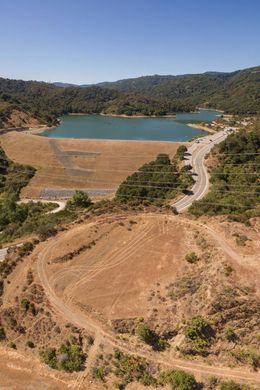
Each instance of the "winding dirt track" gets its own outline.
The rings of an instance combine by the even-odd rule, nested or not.
[[[90,358],[93,362],[100,341],[120,350],[127,353],[143,357],[150,361],[169,368],[177,368],[187,370],[196,374],[211,375],[243,381],[255,383],[260,383],[260,374],[256,372],[251,372],[247,370],[232,369],[228,367],[224,367],[210,366],[206,364],[189,361],[181,359],[158,357],[158,353],[150,352],[145,353],[137,349],[133,350],[128,344],[116,338],[112,331],[99,323],[86,313],[81,311],[75,306],[71,300],[65,300],[69,297],[59,297],[56,293],[47,277],[46,268],[49,257],[53,249],[66,234],[66,232],[59,236],[59,240],[56,238],[46,243],[46,248],[39,254],[37,265],[38,274],[47,296],[54,310],[60,314],[63,318],[79,327],[80,327],[95,335],[95,342],[90,351]],[[238,255],[228,243],[214,230],[203,224],[187,220],[179,216],[183,223],[189,224],[193,224],[208,232],[220,247],[222,251],[236,261],[240,263],[242,259],[245,260],[243,256]],[[129,242],[129,249],[131,253],[127,254],[125,250],[119,250],[110,258],[105,259],[100,268],[97,264],[89,267],[90,274],[85,278],[91,278],[99,272],[102,267],[116,266],[115,258],[120,262],[126,260],[129,256],[135,252],[134,247],[138,242]],[[83,372],[85,373],[80,374],[75,384],[77,388],[81,388],[88,371]],[[139,239],[146,241],[145,236],[149,235],[149,229],[145,230],[144,235]],[[146,216],[150,218],[162,218],[158,214]],[[88,227],[94,226],[96,222],[88,223]],[[166,216],[170,220],[177,217]],[[82,282],[80,281],[73,289],[77,287]],[[74,228],[76,234],[79,227]],[[99,222],[102,221],[102,217]]]

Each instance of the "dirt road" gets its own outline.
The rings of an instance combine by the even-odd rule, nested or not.
[[[95,335],[98,341],[102,338],[102,344],[108,344],[113,347],[121,350],[129,354],[141,356],[152,362],[156,363],[169,368],[177,368],[187,370],[199,375],[213,375],[225,378],[255,383],[260,383],[260,374],[251,372],[247,369],[242,370],[225,367],[210,366],[204,363],[189,361],[182,359],[167,358],[161,357],[156,353],[152,352],[145,353],[140,350],[131,348],[127,343],[117,339],[110,329],[105,327],[75,306],[72,301],[64,301],[64,296],[58,296],[49,281],[47,276],[46,269],[51,253],[56,245],[60,245],[56,238],[46,243],[46,248],[38,255],[37,269],[40,280],[47,296],[54,310],[64,317],[68,321],[82,328]],[[221,246],[221,250],[235,261],[240,262],[241,258],[228,243],[224,241],[217,232],[201,223],[198,226],[208,232],[216,243]],[[192,223],[197,224],[179,216],[182,222],[188,224]],[[98,342],[92,347],[95,350],[91,354],[92,358],[96,351]],[[161,218],[160,216],[150,214],[149,218]],[[84,374],[79,381],[80,387],[84,380]],[[81,227],[78,226],[74,230],[76,235]],[[88,224],[89,228],[97,223],[92,222]],[[60,234],[59,239],[65,236],[67,232]],[[172,219],[177,217],[168,216],[167,218]]]
[[[19,204],[32,202],[37,203],[37,202],[46,203],[53,203],[58,205],[56,208],[48,212],[47,215],[48,213],[52,214],[57,213],[60,211],[64,210],[66,206],[66,201],[59,201],[45,200],[40,198],[38,199],[34,199],[24,198],[26,199],[21,199],[21,200],[17,202]]]

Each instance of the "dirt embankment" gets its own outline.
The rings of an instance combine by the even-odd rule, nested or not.
[[[24,128],[37,127],[41,125],[40,121],[32,116],[30,113],[16,109],[12,109],[9,113],[7,113],[5,117],[2,119],[1,124],[1,128],[5,129],[14,128]]]
[[[96,189],[114,189],[128,176],[139,168],[143,164],[152,160],[160,153],[167,153],[172,158],[180,144],[171,142],[118,141],[97,140],[59,139],[55,140],[30,134],[13,132],[4,135],[1,139],[1,143],[9,158],[19,163],[32,165],[37,168],[37,173],[26,188],[22,192],[22,196],[31,198],[35,197],[39,197],[44,189],[85,189],[89,188]]]
[[[31,359],[33,367],[37,367],[37,378],[59,390],[59,382],[68,387],[82,389],[102,389],[104,384],[92,379],[92,368],[99,356],[109,355],[117,348],[134,356],[142,356],[155,365],[159,364],[166,368],[180,368],[193,372],[199,381],[215,374],[221,378],[256,383],[260,381],[259,374],[250,370],[247,352],[258,348],[257,333],[257,305],[259,266],[256,260],[255,251],[259,236],[257,224],[244,228],[242,224],[233,224],[212,218],[195,221],[186,217],[149,213],[145,214],[127,211],[119,214],[90,217],[54,238],[39,244],[33,253],[18,264],[5,282],[1,310],[1,320],[7,336],[6,345],[10,340],[16,342],[19,357],[8,349],[6,361],[1,363],[0,370],[7,371],[12,380],[5,376],[2,384],[12,386],[14,382],[34,384],[35,380],[26,361]],[[77,340],[83,340],[83,347],[88,355],[86,369],[78,374],[65,374],[47,369],[39,363],[39,353],[42,348],[56,346],[73,336]],[[188,321],[195,315],[202,315],[208,320],[214,331],[206,348],[207,354],[203,356],[195,354],[189,356],[189,348],[184,331]],[[136,335],[136,328],[144,321],[160,335],[167,334],[170,347],[163,352],[156,352],[149,346],[140,341]],[[21,302],[25,298],[36,306],[36,313],[24,309]],[[227,340],[225,331],[232,327],[236,338],[232,340]],[[197,255],[193,263],[186,260],[186,255],[193,252]],[[29,340],[33,341],[36,347],[30,350],[25,343]],[[94,344],[87,343],[89,334],[95,338]],[[241,247],[241,235],[246,235],[247,239]],[[240,350],[244,351],[243,361],[235,359],[241,359]]]

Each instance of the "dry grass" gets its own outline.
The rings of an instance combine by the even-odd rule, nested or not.
[[[9,158],[17,162],[24,164],[30,164],[38,169],[36,176],[32,179],[28,186],[23,190],[22,195],[26,197],[37,197],[44,188],[115,188],[129,175],[140,167],[144,163],[150,161],[159,153],[167,153],[172,157],[180,144],[171,142],[118,141],[59,139],[54,141],[58,149],[60,149],[59,156],[52,146],[50,139],[35,135],[13,132],[4,135],[1,139],[1,143]],[[67,155],[74,152],[97,152],[98,154],[94,156],[71,156]],[[92,170],[88,173],[86,170]]]

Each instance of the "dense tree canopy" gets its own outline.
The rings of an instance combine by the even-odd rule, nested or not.
[[[52,125],[57,123],[57,118],[61,115],[69,113],[86,113],[91,114],[104,113],[120,115],[163,115],[172,114],[178,111],[190,111],[200,106],[217,108],[235,114],[255,114],[260,112],[260,67],[229,73],[222,73],[212,72],[196,75],[170,76],[150,76],[124,80],[113,83],[102,83],[98,85],[81,87],[73,86],[60,87],[56,85],[42,82],[14,80],[0,78],[0,129],[14,108],[31,114],[35,118],[46,124]]]

